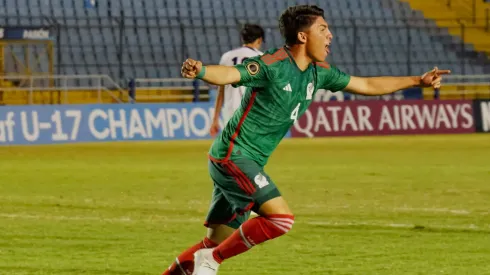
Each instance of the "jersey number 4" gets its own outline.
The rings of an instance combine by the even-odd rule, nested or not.
[[[290,118],[295,121],[296,121],[298,116],[299,110],[301,103],[298,103],[298,104],[294,109],[291,114]]]

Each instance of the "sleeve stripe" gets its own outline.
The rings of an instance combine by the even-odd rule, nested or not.
[[[270,65],[274,63],[285,59],[288,58],[288,55],[286,51],[282,48],[281,48],[273,54],[267,54],[262,56],[261,59],[266,65]]]
[[[316,64],[321,67],[328,69],[330,69],[330,64],[324,61],[323,62],[317,63]]]

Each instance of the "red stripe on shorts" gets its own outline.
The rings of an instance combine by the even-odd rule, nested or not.
[[[248,195],[252,195],[254,193],[254,189],[250,187],[250,186],[248,183],[248,178],[242,174],[239,173],[240,169],[230,161],[227,162],[230,171],[237,181],[239,179],[243,187],[242,189],[245,190]]]
[[[241,189],[245,191],[248,195],[251,195],[253,193],[250,193],[251,190],[247,188],[247,186],[243,180],[243,179],[238,176],[233,170],[233,168],[230,164],[230,162],[226,162],[221,164],[226,168],[228,172],[235,180]]]
[[[230,164],[235,168],[237,172],[241,177],[245,179],[245,184],[249,187],[252,192],[251,194],[253,194],[255,191],[256,190],[255,187],[250,180],[240,169],[236,164],[231,161],[230,160]]]

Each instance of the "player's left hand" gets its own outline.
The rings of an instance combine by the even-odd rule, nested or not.
[[[422,75],[420,80],[422,88],[423,87],[431,87],[431,86],[436,89],[440,88],[442,79],[442,75],[450,74],[452,72],[449,70],[440,70],[436,67],[434,67],[434,69]]]

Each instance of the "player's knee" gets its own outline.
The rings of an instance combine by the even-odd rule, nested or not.
[[[207,238],[214,242],[214,243],[219,244],[230,236],[230,235],[236,230],[232,228],[222,224],[209,224],[208,227]]]
[[[278,214],[285,215],[289,215],[293,216],[293,215],[288,205],[284,199],[284,198],[280,197],[276,197],[262,204],[260,208],[259,209],[259,214],[263,215],[264,216],[269,216]]]
[[[287,233],[292,229],[294,222],[294,216],[291,212],[290,214],[278,214],[270,215],[266,217],[268,221],[272,224],[274,229],[275,229],[277,235],[283,235]]]

